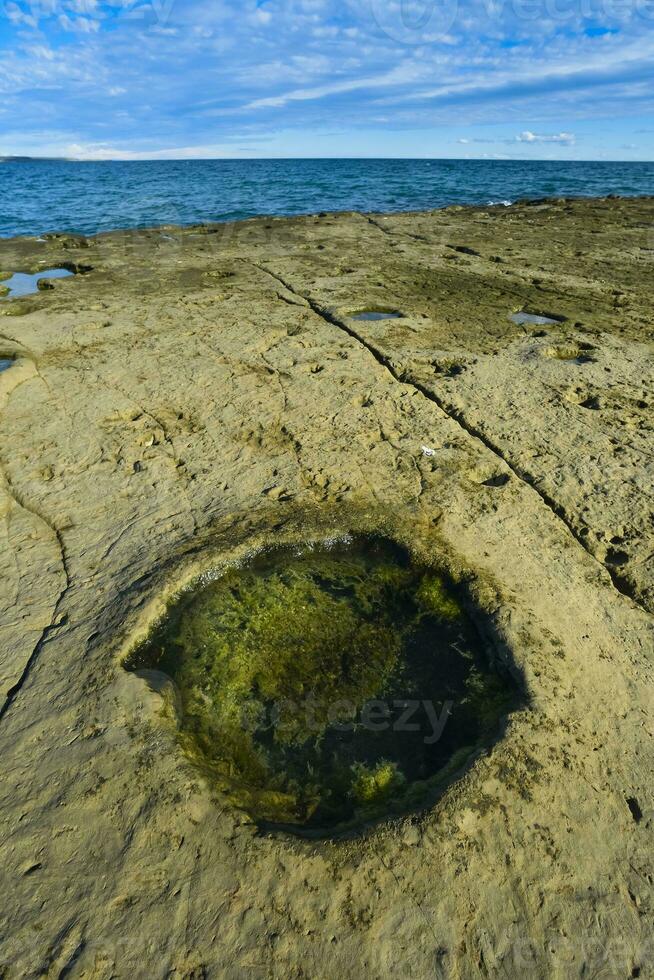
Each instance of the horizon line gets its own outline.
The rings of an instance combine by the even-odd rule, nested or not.
[[[513,157],[441,157],[391,156],[279,156],[190,157],[145,157],[130,159],[117,157],[93,158],[23,154],[0,154],[0,162],[39,161],[47,162],[104,163],[229,162],[315,161],[391,161],[402,160],[409,161],[479,163],[530,163],[567,164],[586,163],[609,164],[654,164],[654,159],[612,159],[582,158],[568,159]]]

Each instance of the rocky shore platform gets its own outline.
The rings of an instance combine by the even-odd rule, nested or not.
[[[159,978],[555,978],[653,978],[654,669],[654,199],[551,200],[399,215],[332,214],[114,233],[89,238],[60,234],[0,241],[0,279],[64,267],[75,275],[43,281],[34,295],[0,297],[0,750],[0,978]],[[338,839],[307,840],[261,828],[222,797],[184,755],[163,695],[120,661],[183,583],[271,544],[317,541],[353,532],[390,537],[462,582],[525,688],[526,703],[509,717],[502,737],[455,780],[432,807]]]

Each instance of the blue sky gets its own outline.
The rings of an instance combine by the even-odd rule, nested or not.
[[[112,4],[93,0],[0,0],[0,154],[66,155],[90,159],[125,158],[332,156],[476,157],[531,159],[654,159],[654,0],[303,0],[117,0]]]

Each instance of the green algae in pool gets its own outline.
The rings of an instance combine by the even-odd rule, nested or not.
[[[297,831],[328,833],[428,805],[441,787],[478,749],[496,739],[502,719],[517,702],[517,689],[509,678],[491,669],[489,652],[447,581],[430,568],[416,566],[398,545],[383,539],[351,539],[335,544],[310,547],[301,552],[279,548],[183,593],[125,663],[127,670],[158,669],[174,679],[181,701],[181,740],[188,755],[240,807],[262,825],[280,825]]]

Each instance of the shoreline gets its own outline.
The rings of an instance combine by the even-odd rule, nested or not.
[[[474,976],[481,957],[491,971],[553,977],[574,970],[625,976],[648,961],[653,742],[649,735],[654,607],[651,513],[654,365],[650,275],[654,248],[654,197],[556,199],[497,207],[462,206],[382,215],[344,212],[198,226],[105,232],[97,236],[0,240],[0,268],[64,261],[80,271],[31,296],[0,303],[0,358],[16,358],[0,375],[0,546],[8,573],[0,589],[0,744],[7,775],[0,792],[0,818],[15,901],[7,910],[0,960],[23,977],[62,963],[61,935],[71,937],[76,970],[92,975],[99,958],[118,977],[140,969],[144,934],[161,959],[161,974],[237,976],[261,963],[261,948],[279,974],[322,976],[327,957],[338,975],[433,975],[435,939],[446,967]],[[304,841],[258,830],[180,751],[175,720],[156,691],[121,666],[121,656],[160,614],[167,598],[198,575],[282,541],[294,545],[357,531],[389,537],[460,582],[497,637],[492,654],[523,674],[529,705],[511,716],[503,736],[448,786],[434,805],[342,841]],[[558,318],[553,323],[515,323],[515,312]]]
[[[87,239],[93,239],[109,235],[155,232],[171,228],[186,231],[202,228],[210,229],[227,225],[237,225],[249,222],[267,220],[289,220],[320,217],[335,218],[358,214],[364,217],[404,217],[408,218],[453,210],[479,211],[496,208],[527,207],[557,203],[587,203],[611,201],[636,201],[648,202],[654,200],[654,194],[635,194],[576,195],[553,195],[542,197],[524,197],[503,201],[489,201],[485,203],[453,202],[428,209],[389,210],[385,211],[352,209],[321,211],[285,212],[264,212],[237,219],[195,221],[183,224],[167,223],[117,227],[90,233],[85,233],[72,230],[42,230],[38,232],[15,235],[0,235],[0,243],[16,240],[38,241],[64,237]]]

